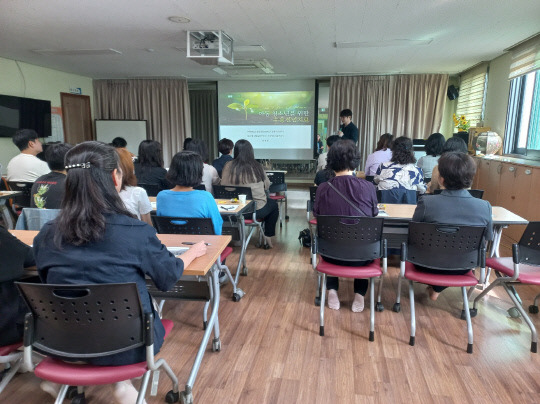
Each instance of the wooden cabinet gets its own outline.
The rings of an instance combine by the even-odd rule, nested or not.
[[[489,201],[494,206],[498,205],[498,196],[500,179],[500,175],[502,167],[502,163],[495,160],[476,159],[480,160],[476,176],[477,177],[477,181],[475,189],[480,189],[484,190],[484,194],[483,199]]]

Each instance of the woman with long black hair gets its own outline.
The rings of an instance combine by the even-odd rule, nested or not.
[[[58,284],[90,284],[136,282],[145,313],[154,313],[154,346],[156,354],[162,346],[165,330],[152,305],[150,296],[146,288],[145,276],[149,276],[158,288],[165,291],[173,286],[193,259],[206,253],[206,246],[202,242],[196,244],[182,255],[181,259],[174,257],[160,242],[151,226],[135,218],[125,207],[119,196],[122,179],[118,155],[112,147],[100,142],[91,141],[82,143],[72,148],[65,156],[67,174],[61,212],[55,220],[47,223],[34,240],[33,246],[39,274],[43,282]],[[141,347],[124,352],[87,361],[96,365],[126,365],[145,361],[145,348]],[[114,394],[117,403],[134,403],[137,392],[129,382],[116,383]],[[54,395],[56,385],[44,384],[43,389]]]
[[[222,172],[221,185],[230,185],[250,187],[252,191],[252,196],[256,203],[256,217],[264,220],[265,224],[264,228],[265,242],[271,249],[273,245],[271,237],[275,236],[275,229],[277,221],[279,217],[279,209],[277,203],[273,200],[268,198],[265,191],[269,188],[270,182],[261,164],[255,160],[253,147],[249,141],[242,139],[237,141],[234,147],[234,159],[226,164]]]

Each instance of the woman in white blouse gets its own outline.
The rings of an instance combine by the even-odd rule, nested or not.
[[[152,211],[152,207],[145,189],[136,186],[137,182],[134,170],[134,166],[130,152],[125,149],[116,149],[119,156],[120,168],[122,172],[122,186],[119,195],[128,211],[135,215],[139,219],[152,226],[152,223],[150,213]]]
[[[208,153],[206,145],[202,140],[194,139],[186,146],[185,150],[192,151],[199,154],[203,161],[203,165],[202,184],[204,184],[206,191],[207,191],[213,194],[213,185],[219,185],[221,181],[217,171],[213,166],[208,164]]]

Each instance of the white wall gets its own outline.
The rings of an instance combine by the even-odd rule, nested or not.
[[[488,81],[486,97],[484,120],[484,125],[488,126],[502,137],[504,136],[510,84],[508,77],[511,63],[511,53],[509,52],[491,61],[489,67]]]
[[[81,88],[83,95],[87,95],[91,97],[91,105],[93,105],[93,87],[91,78],[75,75],[12,60],[0,58],[0,94],[40,99],[50,100],[53,107],[61,107],[60,92],[69,92],[69,88]],[[3,167],[3,173],[5,176],[5,168],[10,159],[20,152],[9,138],[0,138],[0,162]]]

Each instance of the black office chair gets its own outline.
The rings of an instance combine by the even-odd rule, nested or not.
[[[374,176],[370,175],[366,175],[365,178],[365,180],[374,184]]]
[[[476,189],[469,189],[468,192],[475,198],[481,199],[483,198],[484,190]],[[434,195],[441,194],[442,190],[443,189],[437,189],[432,193],[436,194]]]
[[[320,335],[324,337],[324,311],[326,288],[326,275],[351,278],[369,278],[370,298],[370,325],[369,340],[374,341],[374,330],[375,310],[380,311],[384,309],[380,300],[380,293],[384,275],[387,269],[386,241],[382,237],[384,218],[366,217],[329,216],[322,215],[317,217],[317,235],[314,240],[316,254],[343,261],[365,261],[374,260],[371,264],[362,267],[344,266],[332,264],[326,261],[321,257],[318,263],[313,263],[315,269],[321,275],[320,330]],[[379,298],[376,307],[375,303],[374,278],[380,277],[379,288]]]
[[[165,360],[161,359],[155,361],[153,343],[153,315],[149,312],[144,314],[136,283],[113,284],[58,285],[15,282],[30,310],[25,319],[24,346],[24,361],[28,369],[32,369],[37,377],[62,385],[56,403],[62,403],[69,386],[78,386],[78,393],[73,402],[85,403],[83,386],[110,384],[138,377],[143,377],[137,403],[143,401],[152,370],[164,369],[173,384],[173,389],[166,394],[166,401],[170,403],[179,401],[178,380]],[[146,346],[146,361],[130,365],[120,366],[97,366],[73,361],[90,360]],[[32,362],[32,353],[33,349],[48,356],[35,367]],[[167,335],[174,326],[171,320],[162,320]]]
[[[150,197],[154,197],[163,189],[159,186],[154,184],[141,183],[136,184],[140,187],[141,187],[146,190],[148,196]]]
[[[430,285],[454,287],[461,287],[462,291],[463,303],[462,318],[467,320],[468,338],[467,353],[473,353],[473,333],[468,301],[467,287],[473,287],[478,284],[478,280],[471,271],[463,275],[452,275],[444,272],[450,270],[471,270],[479,267],[481,271],[480,282],[485,278],[486,254],[484,235],[486,230],[485,226],[460,226],[448,224],[409,222],[408,242],[402,244],[400,271],[396,302],[393,308],[395,312],[400,312],[401,278],[409,279],[409,290],[411,317],[410,345],[415,346],[415,334],[416,326],[413,282],[417,282]],[[416,267],[430,268],[438,272],[428,272]]]
[[[8,181],[8,185],[11,191],[21,191],[22,195],[12,197],[13,208],[18,215],[23,208],[31,206],[31,200],[32,196],[31,193],[31,189],[34,183],[32,182]]]

